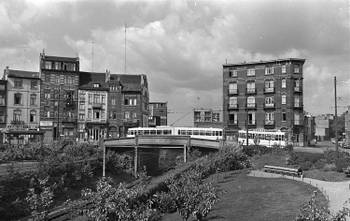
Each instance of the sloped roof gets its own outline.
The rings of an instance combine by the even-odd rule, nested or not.
[[[79,72],[79,80],[80,78],[79,87],[80,89],[99,90],[104,90],[108,89],[108,86],[106,82],[105,83],[106,77],[106,73],[90,72]],[[94,89],[93,84],[98,83],[102,86],[98,88],[95,88]]]
[[[111,74],[111,81],[118,81],[122,86],[122,90],[125,91],[140,91],[142,87],[141,86],[141,81],[142,75],[136,75],[118,74]]]
[[[39,76],[39,72],[25,71],[21,70],[5,69],[6,74],[7,72],[7,77],[12,77],[23,78],[40,79]]]

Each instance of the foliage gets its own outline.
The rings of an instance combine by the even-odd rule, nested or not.
[[[280,153],[291,152],[293,149],[293,147],[289,145],[287,147],[283,148],[277,145],[272,146],[274,147],[269,147],[258,145],[250,145],[248,146],[243,146],[243,153],[251,157],[255,155],[262,155],[270,153]]]
[[[48,186],[48,182],[49,178],[48,176],[47,178],[39,180],[39,188],[35,189],[36,188],[30,188],[26,198],[26,200],[28,204],[31,211],[31,214],[34,220],[45,220],[51,207],[53,203],[53,192],[52,187]]]
[[[123,171],[127,171],[133,168],[133,161],[132,157],[126,154],[119,154],[114,151],[107,151],[106,154],[106,169],[114,173],[118,173]]]

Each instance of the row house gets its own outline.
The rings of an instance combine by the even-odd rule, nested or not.
[[[39,142],[42,138],[42,134],[39,130],[40,114],[40,80],[38,72],[34,72],[10,69],[7,67],[4,72],[4,78],[6,81],[6,87],[3,83],[1,88],[6,90],[6,93],[3,92],[0,98],[0,102],[6,105],[6,116],[2,118],[2,122],[6,120],[6,127],[4,131],[5,137],[5,142],[16,144],[24,144],[30,142]],[[6,94],[6,99],[2,96]],[[2,107],[2,117],[4,110]]]
[[[149,102],[149,125],[150,127],[163,126],[167,126],[167,112],[168,114],[167,106],[167,102]]]
[[[78,137],[79,141],[86,141],[93,142],[101,140],[101,138],[106,138],[107,134],[108,125],[107,124],[108,96],[108,92],[109,88],[106,82],[106,76],[110,73],[102,73],[80,72],[80,82],[78,94]]]
[[[149,109],[149,95],[148,84],[146,75],[137,75],[115,74],[110,74],[107,81],[109,86],[108,104],[109,128],[109,133],[108,137],[113,138],[126,136],[128,129],[134,127],[148,127]]]
[[[248,62],[233,64],[223,64],[223,115],[225,132],[227,136],[236,136],[239,129],[253,129],[276,130],[287,131],[291,142],[302,144],[304,143],[303,125],[304,121],[303,108],[303,69],[304,59],[288,58],[268,61]]]
[[[48,56],[44,52],[40,54],[40,77],[41,81],[40,98],[40,128],[45,134],[45,142],[52,142],[50,141],[63,138],[67,139],[76,139],[77,135],[77,106],[78,98],[79,76],[79,58]]]

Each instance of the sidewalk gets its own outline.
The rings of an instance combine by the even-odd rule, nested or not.
[[[334,182],[330,182],[324,181],[308,178],[304,178],[302,179],[298,177],[289,176],[277,174],[267,173],[262,171],[254,170],[248,175],[250,176],[270,178],[285,178],[294,180],[306,183],[311,185],[319,189],[326,197],[329,201],[329,209],[332,214],[336,213],[344,207],[344,203],[350,198],[350,181]]]

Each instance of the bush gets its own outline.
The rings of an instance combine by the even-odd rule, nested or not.
[[[350,166],[350,158],[340,158],[336,160],[335,163],[336,168],[337,172],[343,172],[343,168],[344,169]]]

